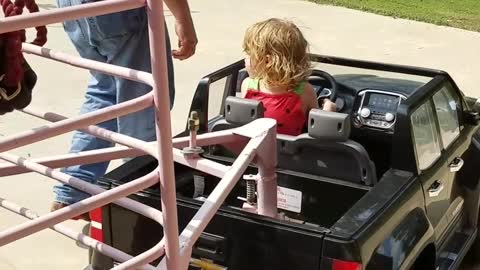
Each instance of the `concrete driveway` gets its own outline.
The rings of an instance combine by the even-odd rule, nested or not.
[[[226,0],[210,1],[190,1],[200,42],[195,57],[187,61],[175,63],[177,98],[172,113],[173,131],[180,131],[184,126],[190,101],[198,81],[202,76],[242,57],[241,42],[245,28],[256,21],[270,17],[285,17],[293,20],[300,26],[311,44],[311,51],[315,53],[370,60],[429,67],[447,70],[467,95],[480,96],[477,73],[480,68],[480,34],[456,29],[374,15],[336,7],[324,6],[297,0],[244,1]],[[81,269],[87,264],[87,251],[68,239],[53,232],[45,231],[0,248],[0,270],[44,269],[48,270]],[[82,102],[84,88],[88,77],[88,72],[28,55],[28,60],[40,76],[32,106],[71,116],[76,115]],[[48,212],[52,197],[51,188],[55,181],[33,174],[26,174],[18,176],[1,178],[0,197],[11,200],[43,214]],[[38,157],[54,154],[62,154],[67,152],[71,133],[47,141],[12,151],[25,157]],[[18,113],[14,113],[0,118],[0,136],[7,136],[16,132],[40,126],[45,122]],[[76,55],[60,24],[49,25],[49,40],[47,47]],[[22,223],[24,219],[0,209],[0,230]],[[56,8],[54,0],[39,0],[39,6],[43,10]],[[86,223],[69,221],[67,225],[80,231]],[[167,13],[167,18],[171,31],[172,43],[176,45],[171,16]]]

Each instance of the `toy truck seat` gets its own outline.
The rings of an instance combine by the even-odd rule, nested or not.
[[[278,156],[278,168],[330,178],[358,184],[373,186],[377,181],[375,166],[364,147],[358,143],[349,139],[351,127],[351,120],[349,115],[315,109],[310,111],[308,122],[308,132],[297,136],[277,134]],[[248,123],[263,116],[264,109],[260,101],[245,99],[231,96],[225,100],[225,119],[219,120],[213,124],[210,131],[218,131],[237,127]],[[222,147],[216,146],[210,149],[210,154],[225,156],[233,156],[229,151]]]

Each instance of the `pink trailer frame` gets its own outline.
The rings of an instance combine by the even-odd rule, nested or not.
[[[93,70],[147,84],[153,88],[150,93],[132,100],[93,112],[70,118],[51,112],[43,112],[27,108],[23,112],[52,122],[39,129],[32,129],[0,139],[0,158],[6,162],[0,162],[0,177],[33,171],[70,185],[94,195],[84,200],[40,217],[33,212],[0,197],[0,206],[32,220],[0,232],[0,247],[42,230],[49,228],[80,242],[120,262],[114,269],[188,269],[193,245],[251,162],[255,162],[260,170],[256,178],[258,194],[257,205],[252,209],[262,215],[277,217],[276,178],[276,122],[271,119],[260,119],[241,127],[229,130],[198,135],[193,131],[186,137],[172,139],[168,92],[164,28],[163,0],[106,0],[92,3],[0,19],[0,34],[27,28],[91,16],[101,15],[146,6],[149,19],[150,48],[152,61],[152,74],[85,59],[29,44],[23,44],[24,53],[32,54],[86,69]],[[134,257],[80,233],[75,232],[58,223],[100,207],[109,203],[114,203],[154,220],[163,226],[163,239],[151,249]],[[160,166],[145,176],[110,190],[106,190],[52,169],[76,165],[144,155],[155,156]],[[219,177],[220,181],[181,234],[178,228],[173,162],[177,162]],[[19,147],[73,131],[80,130],[121,145],[116,147],[30,160],[6,152]],[[156,113],[157,142],[147,142],[97,127],[97,123],[140,110],[153,105]],[[245,146],[231,167],[205,159],[198,155],[181,151],[186,147],[206,146],[213,144],[233,144]],[[162,212],[125,197],[157,183],[160,184]],[[159,266],[153,266],[149,263],[164,255]]]

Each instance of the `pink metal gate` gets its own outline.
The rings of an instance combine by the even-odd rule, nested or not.
[[[22,112],[53,122],[38,129],[33,129],[0,139],[0,156],[5,162],[0,163],[0,177],[34,171],[94,195],[87,199],[43,216],[39,216],[33,212],[0,197],[0,206],[32,220],[0,232],[0,247],[44,229],[50,228],[121,262],[115,269],[188,269],[193,245],[251,162],[255,162],[259,169],[257,177],[258,203],[254,211],[272,217],[277,217],[276,182],[275,168],[276,164],[276,122],[271,119],[260,119],[236,129],[197,135],[193,127],[190,132],[190,136],[172,139],[167,81],[163,5],[162,0],[134,0],[106,0],[87,4],[0,19],[0,34],[27,28],[90,16],[95,16],[146,6],[149,19],[150,48],[152,60],[152,74],[80,58],[29,44],[23,44],[23,52],[36,55],[82,68],[97,71],[147,84],[154,88],[150,93],[132,100],[93,112],[70,118],[51,112],[43,112],[27,108]],[[154,220],[163,226],[164,238],[151,249],[135,257],[58,224],[66,220],[109,203],[114,203]],[[75,165],[137,156],[146,154],[158,159],[159,166],[147,175],[108,191],[52,169]],[[179,233],[176,206],[176,198],[173,162],[177,162],[219,177],[221,180],[183,231]],[[31,143],[41,141],[74,130],[80,130],[121,145],[110,148],[29,160],[6,152]],[[97,127],[95,124],[149,107],[155,106],[157,142],[146,142]],[[235,162],[229,167],[203,158],[194,152],[182,150],[214,144],[227,144],[234,142],[244,147]],[[157,183],[161,186],[162,212],[125,197]],[[147,264],[165,254],[158,267]]]

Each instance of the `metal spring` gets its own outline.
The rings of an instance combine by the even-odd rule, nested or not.
[[[249,180],[251,179],[247,180],[246,181],[246,186],[247,192],[246,197],[247,203],[251,204],[255,203],[256,196],[255,195],[256,188],[256,184],[255,180]]]

